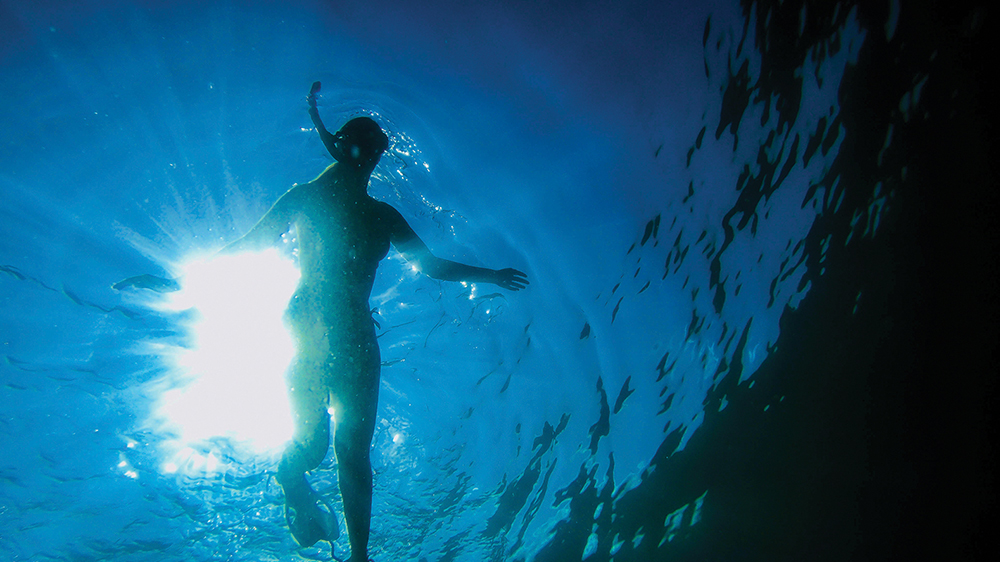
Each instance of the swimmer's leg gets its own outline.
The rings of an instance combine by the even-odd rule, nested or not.
[[[334,443],[338,466],[338,476],[351,548],[351,561],[367,561],[367,548],[370,530],[373,485],[370,458],[370,447],[374,431],[378,398],[378,363],[374,363],[374,376],[365,377],[369,382],[342,395],[348,404],[337,410]]]
[[[335,540],[339,532],[335,518],[332,514],[321,510],[317,507],[317,495],[306,479],[305,473],[318,467],[326,456],[330,441],[329,416],[327,409],[327,393],[305,384],[290,387],[290,396],[296,430],[293,440],[286,449],[280,462],[276,478],[285,493],[287,522],[295,540],[302,546],[311,546],[320,540]]]

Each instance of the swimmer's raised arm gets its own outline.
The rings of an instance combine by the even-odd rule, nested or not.
[[[331,133],[327,130],[320,117],[317,109],[316,94],[321,90],[321,82],[317,81],[312,84],[309,95],[307,97],[307,101],[309,105],[309,114],[316,129],[325,146],[334,158],[338,158],[337,154],[339,154],[336,144],[340,139],[338,136]]]
[[[459,281],[493,283],[505,289],[516,291],[526,287],[529,283],[525,273],[511,268],[496,270],[467,265],[434,256],[426,245],[416,234],[398,211],[386,204],[386,211],[389,221],[391,242],[408,263],[415,265],[420,272],[433,278],[446,281]]]

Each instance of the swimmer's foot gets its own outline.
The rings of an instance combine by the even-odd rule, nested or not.
[[[339,527],[336,517],[329,511],[319,508],[315,501],[286,502],[285,511],[286,521],[295,541],[302,547],[310,547],[322,540],[333,542],[339,537]]]
[[[317,508],[320,514],[320,523],[323,528],[326,538],[331,544],[340,537],[340,533],[339,524],[333,507],[325,498],[320,497],[319,501],[327,509]]]
[[[339,537],[339,526],[332,507],[324,501],[322,502],[326,509],[321,509],[318,504],[320,500],[303,477],[297,481],[293,480],[283,485],[286,500],[285,511],[286,521],[295,541],[303,547],[309,547],[321,540],[333,542]]]

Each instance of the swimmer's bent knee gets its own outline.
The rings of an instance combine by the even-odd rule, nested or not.
[[[297,429],[295,438],[287,447],[280,464],[279,470],[304,473],[313,470],[319,466],[326,456],[330,445],[330,436],[329,415],[324,411],[310,417],[309,421],[299,419],[300,425]]]

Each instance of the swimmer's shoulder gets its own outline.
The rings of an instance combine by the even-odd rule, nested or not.
[[[336,182],[338,178],[337,177],[339,173],[337,163],[335,162],[326,168],[315,178],[306,185],[313,184],[328,184]]]
[[[405,221],[399,211],[389,204],[383,201],[375,200],[373,199],[374,203],[379,215],[380,220],[389,222],[390,223],[395,223],[399,221]]]
[[[304,211],[317,204],[317,196],[322,190],[322,184],[316,180],[300,184],[295,184],[282,195],[275,204],[275,207],[281,209],[286,213],[296,213]]]

